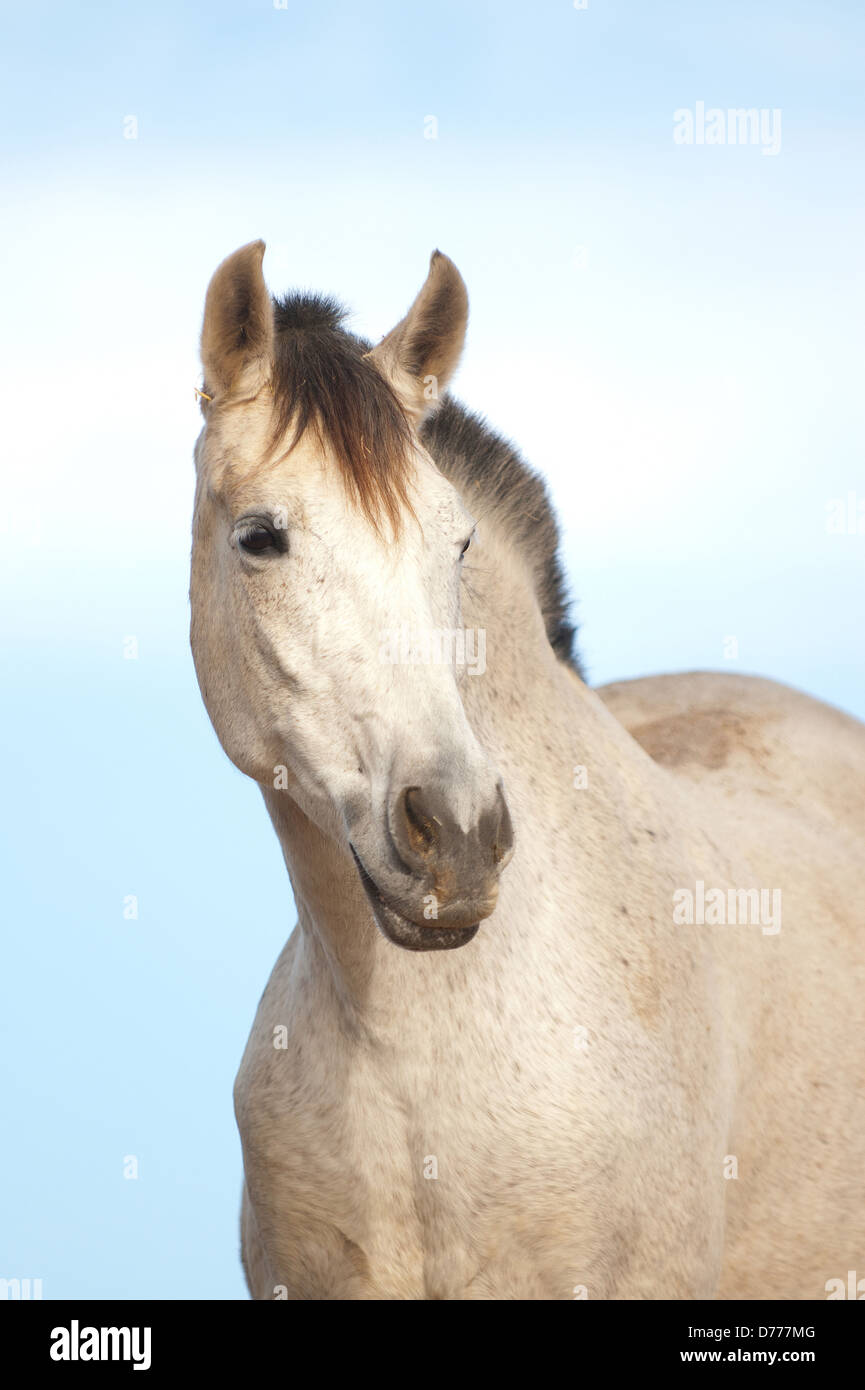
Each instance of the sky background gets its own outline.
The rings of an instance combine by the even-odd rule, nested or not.
[[[230,1090],[258,999],[295,916],[280,854],[256,788],[227,762],[205,717],[189,656],[187,587],[198,336],[204,292],[215,265],[238,245],[263,236],[270,287],[325,289],[352,305],[354,328],[377,339],[399,319],[422,282],[433,246],[454,258],[469,286],[472,322],[456,393],[508,434],[548,479],[559,512],[589,678],[595,683],[662,671],[720,667],[769,675],[865,716],[865,534],[830,533],[828,505],[853,495],[863,511],[863,195],[865,12],[858,3],[645,3],[443,0],[437,3],[155,3],[3,8],[2,144],[3,392],[2,618],[3,924],[0,1074],[0,1277],[42,1278],[44,1297],[240,1298],[246,1294],[236,1249],[241,1163]],[[781,110],[781,150],[674,143],[674,111],[704,105]]]

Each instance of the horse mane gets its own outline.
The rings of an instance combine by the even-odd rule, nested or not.
[[[272,383],[274,396],[274,443],[291,429],[290,448],[310,426],[332,450],[351,497],[376,527],[386,515],[397,535],[403,510],[410,509],[407,488],[412,429],[388,382],[368,360],[371,344],[343,327],[348,312],[330,296],[299,292],[274,300],[274,345]],[[516,448],[445,392],[438,408],[421,424],[420,438],[444,475],[456,487],[473,513],[496,521],[528,560],[550,644],[560,659],[585,678],[575,647],[576,625],[570,620],[570,601],[559,555],[558,525],[545,483],[522,458]]]
[[[562,661],[570,665],[582,679],[586,677],[575,648],[576,626],[570,616],[571,602],[560,558],[558,524],[546,485],[509,441],[497,434],[480,415],[472,413],[446,392],[439,408],[422,423],[420,434],[425,447],[476,516],[493,518],[527,559],[534,577],[536,594],[551,646]]]

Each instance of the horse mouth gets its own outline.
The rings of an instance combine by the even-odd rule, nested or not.
[[[474,938],[479,928],[479,923],[464,927],[445,928],[419,925],[404,917],[385,901],[375,883],[365,868],[353,846],[350,846],[361,882],[378,928],[388,941],[406,950],[419,951],[451,950],[467,944]]]

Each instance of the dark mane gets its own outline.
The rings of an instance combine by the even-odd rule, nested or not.
[[[291,429],[289,448],[311,427],[333,451],[351,496],[376,527],[385,515],[397,534],[403,510],[409,506],[406,485],[411,434],[408,422],[387,382],[364,357],[371,346],[342,327],[346,312],[334,299],[323,295],[295,293],[274,301],[274,356],[272,376],[275,409],[274,442]]]
[[[535,588],[551,647],[584,680],[585,674],[575,649],[576,625],[570,620],[570,600],[560,559],[558,525],[545,483],[525,462],[513,445],[494,432],[481,417],[471,413],[447,394],[440,407],[421,427],[421,439],[445,476],[453,483],[475,515],[492,515],[529,560],[535,577]]]
[[[411,437],[410,426],[388,383],[365,357],[372,345],[343,328],[346,311],[333,299],[325,295],[296,293],[274,301],[275,340],[273,378],[275,413],[274,440],[290,429],[292,444],[311,426],[333,451],[352,497],[375,525],[384,514],[398,532],[401,513],[409,505],[406,486]],[[544,483],[512,445],[446,394],[439,408],[421,427],[421,439],[445,476],[452,482],[475,514],[495,517],[528,559],[534,575],[536,592],[551,646],[582,678],[584,674],[574,649],[575,627],[569,616],[570,603],[558,552],[559,539],[557,521]]]

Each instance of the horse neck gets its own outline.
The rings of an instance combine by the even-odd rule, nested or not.
[[[591,817],[602,826],[609,823],[619,827],[657,813],[659,798],[666,798],[666,777],[612,715],[602,701],[551,648],[526,563],[501,537],[492,544],[490,562],[480,561],[477,576],[470,570],[463,616],[466,627],[484,627],[487,669],[483,677],[466,676],[463,686],[464,707],[477,736],[501,767],[509,794],[520,795],[529,803],[529,833],[581,825],[588,803]],[[585,768],[587,785],[580,787],[577,768]]]
[[[600,701],[551,650],[526,567],[503,540],[492,538],[467,569],[463,618],[465,627],[485,634],[486,671],[462,676],[463,703],[476,735],[501,769],[516,829],[517,854],[503,875],[498,909],[468,949],[427,954],[403,952],[382,938],[372,919],[351,856],[336,837],[312,822],[287,793],[261,788],[288,866],[298,912],[304,976],[320,985],[343,1013],[382,1032],[422,1027],[421,1018],[440,1005],[475,1007],[486,983],[494,993],[507,969],[519,975],[538,882],[554,905],[545,915],[545,930],[566,937],[583,918],[591,921],[595,941],[600,942],[607,922],[611,933],[620,932],[622,906],[634,868],[634,845],[654,834],[666,815],[656,768]],[[645,864],[639,863],[632,900],[636,909],[645,890]],[[575,788],[575,767],[586,767],[588,787]]]

